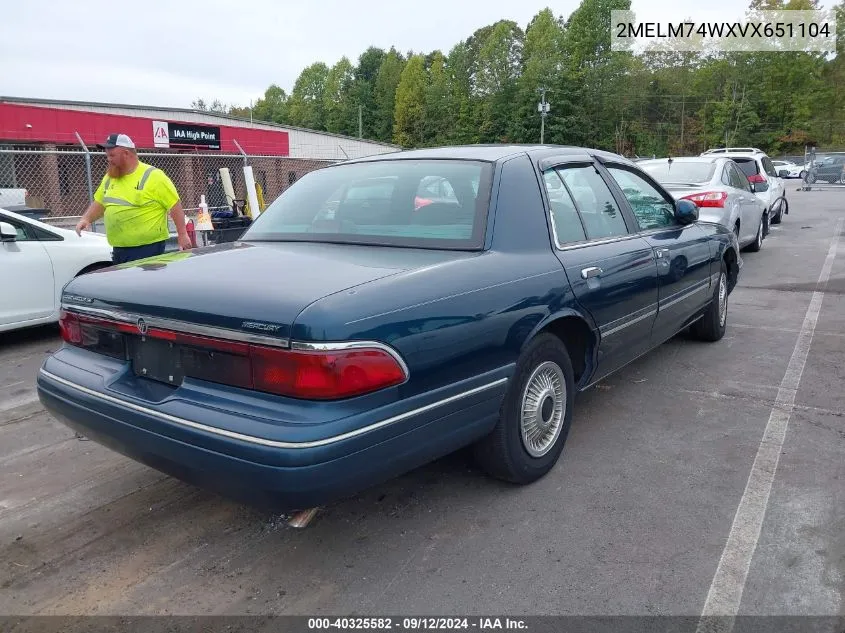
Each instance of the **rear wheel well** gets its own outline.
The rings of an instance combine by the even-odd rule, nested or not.
[[[728,291],[731,292],[735,286],[738,280],[739,270],[737,255],[733,248],[728,248],[723,255],[723,260],[725,263],[727,269],[728,283]]]
[[[574,375],[574,381],[577,386],[592,363],[592,355],[595,343],[594,335],[585,321],[577,316],[567,316],[558,319],[547,325],[542,331],[553,334],[563,342],[569,354]]]

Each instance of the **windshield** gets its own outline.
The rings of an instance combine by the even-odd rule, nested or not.
[[[293,185],[271,204],[248,229],[241,239],[255,241],[309,241],[456,249],[479,249],[483,244],[492,177],[492,164],[458,160],[399,160],[377,161],[329,167],[309,173]]]
[[[706,183],[712,180],[715,169],[715,163],[711,161],[662,161],[655,163],[640,163],[638,166],[648,173],[661,184],[666,183]]]

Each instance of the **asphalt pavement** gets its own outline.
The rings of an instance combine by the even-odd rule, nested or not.
[[[740,283],[730,298],[727,336],[711,345],[680,335],[577,398],[573,425],[563,458],[548,476],[529,487],[515,487],[485,478],[461,452],[325,509],[303,530],[289,527],[286,516],[263,513],[188,486],[77,437],[43,411],[34,396],[34,377],[43,358],[60,344],[55,327],[0,336],[0,615],[250,614],[456,614],[699,615],[706,613],[749,615],[842,615],[845,565],[845,191],[798,192],[789,187],[790,213],[772,232],[759,253],[745,253]]]

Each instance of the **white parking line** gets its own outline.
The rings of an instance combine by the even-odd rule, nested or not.
[[[38,397],[35,391],[27,392],[23,394],[6,400],[0,403],[0,413],[6,412],[16,408],[28,405],[38,401]]]
[[[710,587],[697,629],[698,633],[715,631],[728,632],[732,630],[740,605],[752,558],[756,548],[795,399],[805,366],[824,297],[824,289],[830,276],[845,218],[838,221],[817,285],[821,289],[814,292],[787,368],[778,391],[775,405],[772,409],[722,555]]]

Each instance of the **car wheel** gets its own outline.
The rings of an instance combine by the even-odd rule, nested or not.
[[[782,215],[783,203],[781,202],[777,205],[778,209],[777,213],[771,216],[771,224],[780,224],[782,220]],[[774,210],[774,205],[773,208]]]
[[[803,180],[804,179],[806,175],[806,171],[802,170],[799,174],[799,178]]]
[[[782,198],[781,213],[783,215],[788,215],[789,211],[789,205],[788,201],[785,196]]]
[[[753,243],[748,246],[748,251],[753,252],[759,252],[762,248],[765,229],[765,213],[761,218],[757,232]]]
[[[492,433],[477,443],[474,448],[475,458],[482,469],[491,476],[518,484],[528,484],[540,478],[550,471],[558,460],[565,444],[571,423],[574,391],[574,375],[568,351],[559,338],[551,334],[540,334],[528,346],[521,355],[500,411],[498,422]]]
[[[726,330],[728,302],[728,291],[727,268],[722,260],[719,278],[715,288],[712,300],[701,319],[696,322],[693,327],[693,334],[699,339],[710,342],[718,341],[723,337]]]

